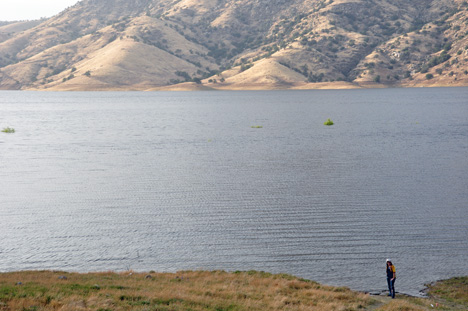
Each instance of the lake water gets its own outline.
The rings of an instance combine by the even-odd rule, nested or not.
[[[427,282],[468,273],[468,88],[413,89],[241,92],[113,92],[65,93],[0,91],[0,129],[8,126],[17,129],[15,134],[0,133],[0,272],[27,269],[55,269],[71,271],[132,270],[176,271],[193,269],[256,270],[288,273],[332,285],[344,285],[356,290],[382,290],[386,288],[385,259],[391,257],[397,269],[396,291],[417,295]],[[330,127],[322,125],[328,117],[336,123]]]

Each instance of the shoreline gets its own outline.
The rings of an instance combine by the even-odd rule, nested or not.
[[[22,270],[0,271],[0,276],[7,274],[38,273],[47,272],[64,274],[90,275],[107,273],[116,274],[163,274],[180,274],[188,271],[193,272],[221,272],[229,274],[244,273],[262,273],[270,275],[288,275],[303,280],[320,283],[325,286],[334,287],[344,287],[348,288],[352,291],[358,293],[367,294],[371,296],[386,296],[388,292],[387,288],[373,289],[353,289],[347,285],[337,284],[332,284],[313,280],[292,274],[286,273],[273,273],[264,271],[254,270],[209,270],[199,269],[201,270],[195,270],[165,271],[161,271],[149,270],[151,271],[130,269],[124,270],[101,270],[103,271],[96,270],[84,271],[76,270],[46,269],[33,269],[27,270]],[[397,287],[396,293],[402,296],[416,298],[428,298],[428,293],[429,287],[440,282],[447,280],[447,279],[438,279],[422,285],[422,288],[418,290],[418,294],[412,294],[405,292],[400,292]],[[449,279],[460,277],[466,277],[464,276],[455,276],[448,278]]]
[[[435,305],[442,310],[466,310],[468,306],[468,276],[439,281],[428,285],[428,297],[421,298],[398,293],[395,299],[385,296],[353,291],[346,287],[329,286],[287,274],[275,274],[259,271],[180,271],[176,273],[135,272],[131,271],[121,272],[99,272],[81,273],[58,271],[21,271],[0,273],[0,310],[25,310],[29,311],[64,310],[116,310],[193,311],[211,310],[215,311],[314,310],[384,310],[388,311],[399,310],[433,310]]]
[[[468,87],[468,84],[460,82],[455,84],[439,83],[399,84],[383,84],[371,82],[362,83],[339,81],[333,82],[305,83],[271,84],[260,83],[254,84],[213,83],[204,83],[198,84],[194,82],[187,82],[171,85],[160,85],[142,84],[121,86],[104,84],[66,84],[48,88],[34,88],[0,89],[6,91],[10,90],[29,91],[44,91],[57,92],[61,91],[68,92],[115,91],[142,91],[146,92],[157,91],[260,91],[295,90],[339,90],[362,89],[385,89],[416,88],[459,88]]]

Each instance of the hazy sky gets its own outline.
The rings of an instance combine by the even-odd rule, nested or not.
[[[0,0],[0,21],[25,20],[38,19],[42,17],[50,17],[59,13],[68,7],[78,2],[80,0]]]

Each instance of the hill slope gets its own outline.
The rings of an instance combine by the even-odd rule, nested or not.
[[[230,89],[311,88],[324,87],[324,82],[334,82],[327,87],[440,86],[468,85],[468,3],[463,0],[239,0],[134,0],[83,0],[53,18],[35,22],[0,25],[0,89],[100,90],[111,89],[143,90],[160,88],[191,81],[211,88]]]

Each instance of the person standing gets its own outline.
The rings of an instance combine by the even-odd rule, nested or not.
[[[395,267],[392,263],[390,259],[387,259],[386,262],[387,283],[388,285],[389,291],[389,295],[387,296],[392,296],[390,297],[395,298],[395,286],[394,288],[396,277],[396,272]]]

